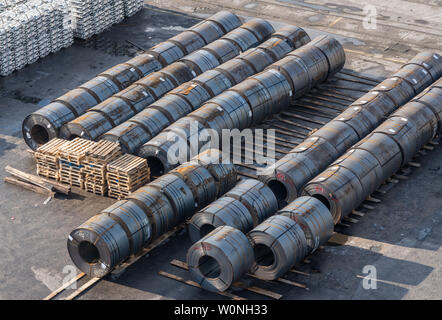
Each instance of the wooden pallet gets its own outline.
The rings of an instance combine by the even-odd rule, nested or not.
[[[130,154],[126,154],[116,159],[107,165],[107,170],[106,177],[109,191],[108,196],[118,199],[123,199],[135,190],[149,182],[150,171],[145,159]]]
[[[37,175],[58,181],[60,180],[59,171],[59,162],[58,153],[60,149],[68,143],[68,141],[62,139],[56,138],[51,140],[47,143],[39,147],[34,153],[34,157],[36,161],[37,165]]]
[[[59,156],[60,160],[64,160],[65,162],[80,165],[82,161],[85,157],[87,152],[97,144],[96,142],[84,139],[79,138],[75,138],[75,139],[64,145],[60,148],[59,152]]]

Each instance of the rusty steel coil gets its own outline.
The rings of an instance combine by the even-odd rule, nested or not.
[[[89,109],[100,103],[119,91],[124,89],[136,81],[176,61],[184,56],[183,47],[189,53],[224,35],[230,31],[240,26],[241,22],[237,16],[228,12],[222,12],[212,16],[195,26],[195,30],[190,29],[173,38],[173,43],[166,41],[152,48],[146,52],[123,63],[106,70],[96,77],[75,89],[56,99],[51,103],[26,117],[23,122],[22,128],[24,140],[30,148],[34,150],[50,140],[59,136],[59,130],[63,124],[73,120],[84,113]],[[206,36],[210,31],[210,37]],[[199,37],[201,41],[195,40]],[[185,42],[180,43],[181,39]]]
[[[191,220],[189,221],[188,228],[189,237],[194,244],[196,242],[218,227],[223,226],[229,226],[239,230],[245,234],[253,228],[253,219],[247,207],[240,201],[230,197],[226,196],[218,199],[192,216]]]
[[[276,213],[288,217],[300,225],[304,232],[307,243],[307,254],[311,254],[321,246],[327,242],[334,232],[334,225],[332,215],[324,204],[316,198],[303,196],[305,197],[300,197]]]
[[[216,198],[217,194],[216,184],[214,178],[206,168],[195,161],[190,161],[179,166],[169,173],[176,175],[182,179],[191,190],[193,195],[195,209],[198,210],[206,206]]]
[[[191,246],[187,253],[187,262],[191,278],[204,289],[214,292],[221,292],[226,290],[245,273],[249,270],[253,263],[254,259],[253,249],[247,237],[240,231],[234,228],[227,226],[221,226],[214,230],[203,238]]]
[[[252,217],[254,227],[272,215],[275,214],[278,209],[278,205],[277,200],[270,188],[260,181],[253,179],[244,179],[237,183],[237,185],[225,194],[226,197],[230,197],[238,200],[246,206]]]
[[[235,186],[237,182],[238,177],[237,172],[235,165],[231,163],[230,158],[228,154],[224,155],[222,152],[217,149],[209,149],[205,151],[192,158],[192,161],[196,161],[203,166],[208,170],[215,180],[216,188],[217,192],[215,196],[220,197]]]
[[[255,260],[251,269],[253,274],[261,279],[268,280],[274,280],[280,277],[284,274],[298,262],[302,260],[307,255],[307,241],[304,233],[300,225],[288,217],[281,215],[277,215],[269,218],[250,231],[247,235],[253,245]]]

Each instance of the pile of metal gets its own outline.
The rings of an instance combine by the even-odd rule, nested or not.
[[[336,224],[350,214],[352,210],[356,208],[388,178],[406,164],[411,161],[413,156],[427,143],[431,141],[437,134],[442,132],[442,79],[440,79],[421,94],[389,116],[386,120],[366,137],[351,148],[341,157],[305,186],[302,193],[320,199],[328,206]]]
[[[73,261],[78,268],[91,276],[100,277],[105,275],[130,256],[137,253],[154,239],[160,236],[192,215],[195,211],[213,201],[225,191],[225,186],[229,186],[236,181],[236,171],[233,164],[219,164],[220,154],[217,150],[208,150],[203,157],[203,161],[195,159],[185,164],[135,191],[124,200],[117,202],[89,220],[71,232],[67,243],[69,253]]]
[[[56,99],[51,103],[26,117],[23,122],[22,129],[25,142],[34,150],[39,146],[58,136],[60,127],[64,124],[78,117],[91,108],[140,79],[151,73],[161,69],[190,53],[219,38],[234,29],[240,26],[241,22],[237,16],[228,12],[222,11],[212,16],[187,30],[168,40],[159,44],[142,54],[124,63],[115,66],[103,72],[96,77],[75,89]],[[4,36],[0,30],[0,37]],[[0,60],[4,57],[0,53]]]
[[[129,87],[92,108],[83,115],[67,123],[61,127],[59,135],[63,138],[70,139],[74,136],[80,136],[87,139],[95,140],[105,133],[138,113],[147,107],[162,110],[167,106],[173,105],[177,110],[173,113],[164,113],[163,119],[169,124],[177,120],[176,114],[192,111],[191,107],[178,96],[169,95],[165,98],[157,101],[168,92],[178,86],[209,70],[214,68],[238,55],[241,51],[257,45],[269,37],[274,30],[272,26],[266,21],[261,19],[253,19],[204,47],[182,58],[170,65],[137,81]],[[146,129],[159,127],[162,123],[151,117],[143,118]],[[203,40],[195,34],[200,43],[204,44]],[[193,42],[186,44],[193,47]],[[137,116],[138,122],[142,118]]]
[[[265,67],[281,59],[292,50],[300,47],[311,40],[302,28],[291,26],[287,26],[272,34],[271,38],[255,48],[251,48],[225,63],[211,70],[207,71],[188,82],[183,84],[172,90],[162,98],[136,115],[103,135],[101,139],[119,142],[125,152],[135,154],[141,146],[149,141],[174,121],[178,120],[192,111],[197,109],[204,103],[256,73],[263,71]],[[161,175],[162,170],[154,172]],[[250,37],[250,32],[244,34]]]
[[[275,280],[284,274],[298,262],[328,240],[332,234],[334,226],[330,212],[319,200],[311,197],[301,197],[280,211],[275,215],[268,218],[246,234],[228,223],[221,225],[191,246],[187,254],[187,262],[192,279],[205,289],[211,291],[226,291],[232,283],[241,278],[247,272],[253,273],[256,277],[266,280]],[[237,220],[241,214],[238,212],[233,214]],[[225,208],[226,214],[232,208]]]
[[[26,2],[29,0],[0,0],[0,13],[11,9],[19,4],[21,4]]]
[[[34,0],[19,4],[6,11],[0,13],[0,75],[4,76],[8,75],[14,71],[23,68],[26,64],[30,64],[52,52],[55,52],[65,47],[70,46],[73,42],[73,35],[71,27],[71,21],[69,8],[63,0]]]
[[[143,8],[144,1],[142,0],[122,0],[124,8],[124,16],[129,17],[133,15],[139,11]]]
[[[164,173],[177,165],[170,162],[168,156],[169,150],[179,143],[186,152],[180,152],[180,162],[186,161],[186,155],[196,154],[206,142],[198,138],[203,131],[210,129],[218,134],[218,141],[221,141],[222,129],[244,129],[255,123],[259,123],[269,115],[280,111],[317,84],[323,81],[342,68],[345,62],[344,50],[338,41],[330,37],[324,36],[317,38],[300,48],[295,50],[282,59],[266,68],[266,70],[243,81],[210,100],[201,107],[171,125],[139,149],[138,155],[146,159],[150,162],[160,163]],[[187,143],[194,141],[193,145]]]
[[[73,28],[75,37],[86,39],[95,34],[99,34],[100,33],[114,24],[121,22],[123,20],[127,1],[123,0],[68,0],[72,13]],[[129,7],[134,8],[135,4],[133,2]],[[137,11],[143,7],[138,5],[137,5]]]
[[[349,148],[367,135],[383,121],[389,114],[408,101],[442,75],[442,57],[435,53],[424,52],[419,54],[402,67],[395,73],[353,103],[343,112],[334,119],[315,132],[307,139],[296,147],[289,153],[270,167],[260,175],[259,179],[270,186],[279,200],[289,202],[294,200],[300,193],[303,186],[312,179],[340,156]]]

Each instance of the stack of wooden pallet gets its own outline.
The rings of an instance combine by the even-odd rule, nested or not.
[[[141,158],[130,154],[126,154],[111,162],[107,166],[108,196],[121,200],[122,199],[129,195],[140,187],[149,182],[150,172],[146,159]]]
[[[69,142],[66,140],[56,138],[41,146],[34,152],[34,156],[37,164],[37,175],[58,181],[60,180],[59,169],[60,169],[58,155],[59,150]]]
[[[93,147],[86,152],[86,156],[82,162],[83,166],[82,171],[84,179],[84,190],[100,195],[106,195],[108,187],[106,176],[106,166],[108,164],[122,155],[120,144],[109,141],[101,140]]]
[[[60,181],[68,184],[72,186],[76,186],[82,188],[84,187],[84,182],[82,170],[84,166],[82,162],[85,158],[87,151],[96,146],[96,142],[79,138],[75,138],[74,140],[70,141],[59,149],[60,173]]]

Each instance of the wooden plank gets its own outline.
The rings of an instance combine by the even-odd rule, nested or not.
[[[282,283],[297,287],[307,290],[309,290],[307,286],[303,284],[299,283],[286,279],[282,278],[278,278],[277,281]]]
[[[102,279],[100,278],[95,277],[93,278],[87,282],[74,292],[65,299],[63,300],[72,300],[76,298],[79,295],[92,286],[100,280]]]
[[[82,278],[86,275],[85,273],[81,272],[75,277],[69,281],[67,282],[57,289],[44,298],[43,300],[50,300],[54,298],[59,294],[65,290],[69,287],[74,283]]]
[[[52,197],[52,199],[55,195],[55,193],[54,192],[41,187],[10,177],[5,177],[4,180],[6,182],[14,185],[19,186],[25,189],[41,194]]]
[[[159,275],[175,280],[194,287],[202,289],[199,284],[191,280],[186,280],[183,278],[179,276],[163,271],[159,271]],[[214,292],[217,294],[230,298],[234,300],[246,300],[248,299],[233,294],[228,292]]]

